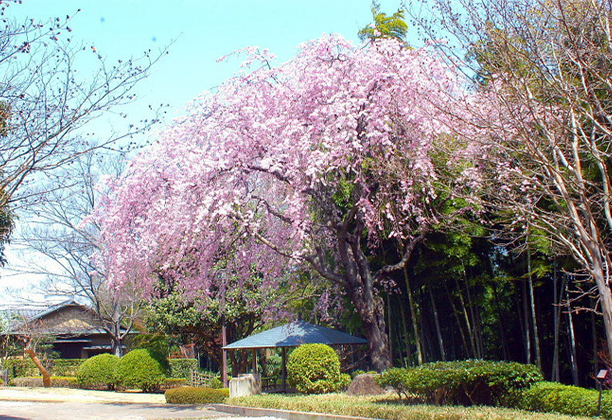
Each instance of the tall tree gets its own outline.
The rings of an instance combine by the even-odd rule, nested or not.
[[[0,35],[0,203],[2,225],[0,240],[7,240],[11,231],[5,219],[21,207],[30,206],[40,191],[34,186],[40,177],[72,162],[83,154],[109,147],[120,139],[148,128],[155,118],[140,125],[133,125],[103,138],[94,138],[84,130],[86,126],[109,110],[121,111],[118,107],[134,100],[134,86],[145,77],[153,64],[161,55],[147,52],[139,59],[121,60],[111,63],[103,59],[93,46],[72,45],[70,23],[73,17],[55,18],[40,22],[33,19],[15,20],[11,15],[12,10],[19,7],[19,2],[8,1],[0,3],[0,11],[3,17]],[[76,61],[92,66],[90,77],[77,72]]]
[[[466,13],[459,17],[456,2],[442,0],[436,2],[441,13],[438,23],[459,40],[471,60],[460,62],[464,69],[471,65],[478,78],[481,91],[488,95],[488,113],[477,116],[483,128],[481,140],[489,149],[482,155],[483,193],[488,206],[507,220],[508,231],[538,233],[549,241],[557,252],[571,254],[594,282],[594,289],[604,321],[608,350],[612,354],[612,299],[611,282],[612,184],[610,167],[612,131],[612,110],[609,99],[612,94],[612,33],[610,29],[612,10],[609,0],[513,1],[485,0],[476,4],[465,2],[459,6]],[[430,23],[421,19],[422,28],[431,29]]]
[[[130,332],[143,304],[143,297],[135,278],[118,288],[111,288],[106,277],[104,265],[99,261],[93,261],[91,257],[101,247],[99,226],[89,217],[100,197],[109,186],[102,183],[101,178],[115,178],[121,170],[121,156],[115,153],[95,156],[89,153],[81,156],[72,164],[57,171],[56,176],[71,181],[58,190],[44,184],[42,188],[48,191],[39,195],[39,200],[22,212],[29,222],[20,232],[19,241],[33,256],[26,269],[21,270],[22,274],[46,275],[46,281],[41,284],[44,294],[77,297],[88,305],[112,339],[112,350],[114,354],[121,356],[125,338]]]
[[[390,365],[383,303],[376,286],[378,282],[405,266],[413,251],[435,226],[440,229],[453,222],[453,214],[440,217],[441,203],[452,199],[451,191],[468,181],[466,158],[471,152],[462,142],[454,142],[445,127],[454,123],[445,116],[441,90],[464,96],[453,74],[426,50],[409,50],[396,40],[383,38],[363,48],[355,48],[336,35],[307,43],[294,60],[276,68],[269,67],[268,57],[253,49],[247,62],[264,64],[253,72],[229,80],[213,95],[203,97],[194,106],[192,113],[167,129],[158,142],[132,163],[107,206],[98,212],[105,239],[111,277],[120,284],[127,268],[136,269],[143,281],[154,282],[157,267],[173,267],[173,277],[187,288],[207,288],[215,280],[213,266],[225,249],[235,249],[236,258],[231,261],[233,272],[246,275],[255,267],[268,283],[283,273],[290,275],[295,264],[306,266],[344,290],[358,311],[369,343],[373,366],[379,371]],[[384,241],[399,241],[403,251],[395,262],[381,266],[371,253]]]

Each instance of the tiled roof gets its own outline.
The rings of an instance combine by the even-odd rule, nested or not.
[[[235,349],[289,347],[295,347],[303,344],[316,343],[320,343],[332,345],[349,344],[366,344],[367,340],[336,330],[300,321],[296,321],[248,337],[225,346],[224,349]]]

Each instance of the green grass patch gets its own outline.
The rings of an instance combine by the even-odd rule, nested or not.
[[[586,419],[590,417],[578,417],[546,413],[534,413],[526,411],[482,406],[463,407],[459,406],[409,405],[402,402],[396,395],[388,394],[383,396],[355,397],[342,394],[302,395],[279,395],[266,394],[228,399],[226,404],[251,407],[280,409],[298,411],[345,415],[394,420],[541,420],[569,420]]]

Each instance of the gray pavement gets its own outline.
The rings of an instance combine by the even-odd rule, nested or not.
[[[55,402],[11,401],[0,401],[0,420],[98,420],[102,419],[111,420],[185,419],[189,418],[208,419],[214,418],[220,420],[229,418],[227,414],[213,411],[203,406],[189,406],[167,405],[148,403],[103,403]]]

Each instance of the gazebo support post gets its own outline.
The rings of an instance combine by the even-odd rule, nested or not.
[[[283,391],[286,392],[286,380],[287,376],[286,365],[287,360],[286,353],[286,347],[282,347],[281,349],[282,359],[282,383]]]
[[[258,350],[254,349],[252,351],[252,369],[254,374],[257,373],[257,351]]]

